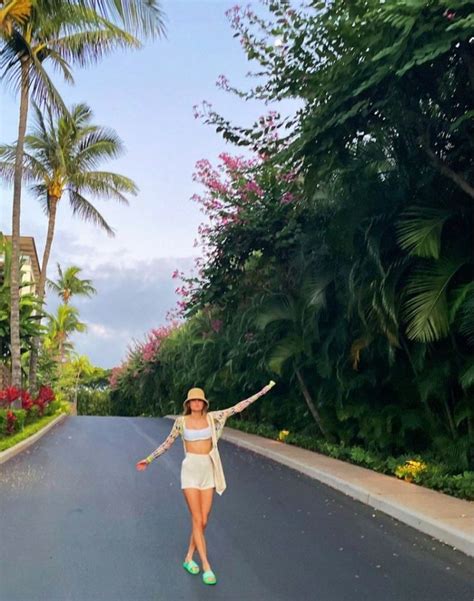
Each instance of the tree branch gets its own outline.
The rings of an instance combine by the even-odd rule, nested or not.
[[[444,175],[450,179],[472,198],[474,199],[474,188],[460,175],[453,170],[439,158],[431,148],[428,143],[426,136],[422,138],[422,146],[436,168]]]

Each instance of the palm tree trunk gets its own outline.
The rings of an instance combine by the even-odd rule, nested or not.
[[[323,434],[324,438],[328,439],[328,433],[323,425],[321,417],[312,399],[304,381],[301,374],[300,370],[296,368],[295,372],[301,388],[304,397],[308,407],[322,434]]]
[[[14,176],[13,189],[12,230],[11,283],[11,342],[12,386],[21,387],[21,357],[20,334],[20,317],[19,313],[20,301],[20,231],[21,197],[23,166],[23,153],[28,111],[29,89],[29,76],[27,60],[23,60],[21,70],[21,92],[18,137],[16,150]],[[14,404],[15,408],[20,407],[20,400]]]
[[[74,397],[74,401],[77,405],[78,388],[79,380],[81,375],[81,371],[79,368],[76,380]]]
[[[40,277],[37,294],[40,303],[44,301],[46,280],[47,274],[47,268],[50,256],[52,244],[54,236],[56,215],[58,198],[48,195],[49,217],[47,235],[43,256]],[[32,342],[30,358],[29,373],[29,382],[30,390],[35,392],[37,387],[37,367],[39,346],[40,340],[36,336]]]
[[[457,439],[458,435],[454,422],[453,416],[447,400],[445,395],[443,395],[443,404],[446,412],[449,429],[451,435],[453,439]],[[452,390],[451,391],[451,396],[454,402],[454,394]]]
[[[61,369],[63,365],[64,364],[65,352],[64,346],[66,339],[67,336],[65,332],[61,332],[60,334],[59,341],[59,364]]]

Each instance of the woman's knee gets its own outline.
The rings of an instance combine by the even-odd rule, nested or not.
[[[192,518],[193,529],[195,528],[202,531],[205,528],[204,523],[202,515],[193,515]]]

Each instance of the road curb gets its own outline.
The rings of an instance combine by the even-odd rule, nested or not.
[[[240,432],[227,427],[221,437],[228,442],[252,451],[285,465],[325,484],[404,523],[461,551],[474,558],[474,533],[470,533],[444,523],[440,520],[435,520],[384,495],[371,493],[363,486],[359,486],[331,474],[327,470],[308,465],[303,462],[246,440],[239,436]],[[446,502],[465,503],[467,508],[471,510],[474,505],[468,501],[463,501],[442,493],[421,487],[416,487],[445,498]],[[383,478],[388,478],[388,476],[357,466],[353,466],[370,474],[371,478],[375,474]],[[407,483],[402,483],[407,486],[417,486]],[[341,460],[331,459],[337,463]]]
[[[14,446],[4,451],[0,451],[0,464],[4,463],[29,447],[36,442],[57,424],[63,421],[69,415],[64,413],[63,413],[55,419],[33,435],[26,439],[20,442]]]

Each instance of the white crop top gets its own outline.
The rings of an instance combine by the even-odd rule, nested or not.
[[[212,438],[211,429],[209,425],[207,428],[201,429],[189,429],[184,426],[183,432],[183,436],[184,440],[191,441],[204,440]]]
[[[144,460],[149,464],[168,450],[176,439],[180,435],[186,440],[199,440],[207,438],[212,438],[210,427],[198,430],[190,430],[185,427],[184,416],[178,416],[175,420],[169,436]],[[272,381],[260,391],[254,395],[241,401],[235,405],[226,409],[219,410],[210,412],[215,426],[217,440],[221,437],[226,420],[233,415],[241,412],[267,392],[276,384]]]

